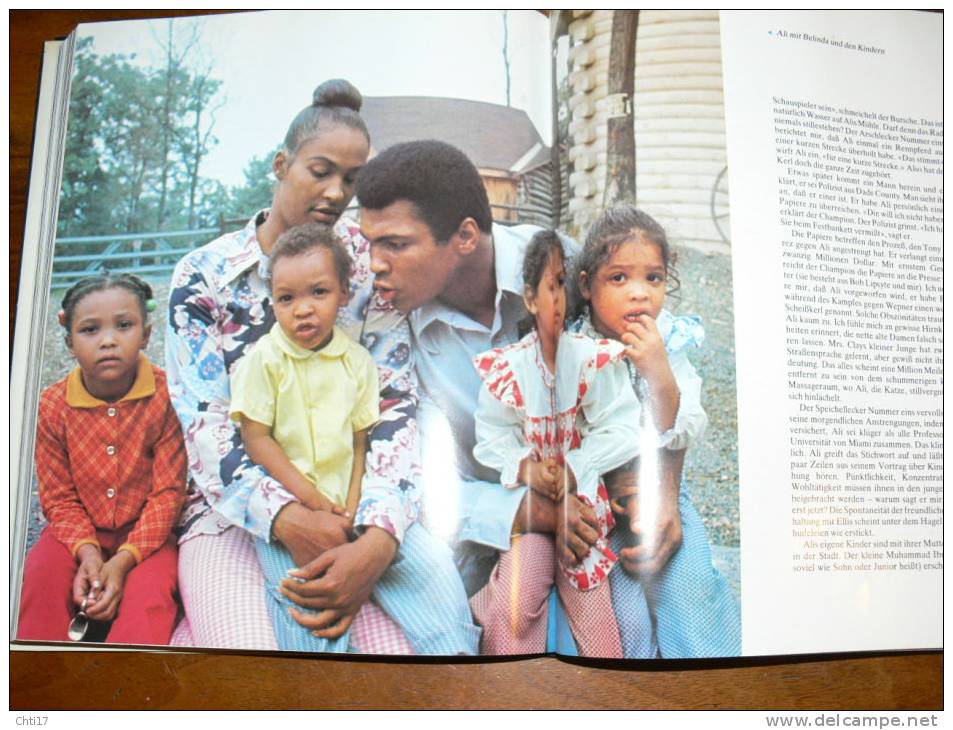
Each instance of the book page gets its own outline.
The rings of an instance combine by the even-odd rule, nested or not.
[[[942,16],[913,12],[829,12],[722,13],[736,323],[743,556],[744,653],[749,654],[941,647],[942,523]]]
[[[58,601],[51,619],[44,612],[53,583],[62,595],[64,579],[50,579],[45,556],[23,570],[25,554],[44,544],[60,548],[48,527],[58,521],[39,494],[40,470],[55,461],[46,452],[34,461],[38,395],[80,368],[83,387],[98,381],[111,356],[82,364],[64,335],[76,335],[67,292],[80,281],[140,297],[139,318],[116,325],[140,335],[139,347],[154,365],[172,373],[169,350],[189,359],[200,353],[186,341],[201,331],[213,360],[202,354],[203,372],[217,378],[216,388],[228,394],[234,327],[183,325],[184,303],[172,302],[174,268],[189,254],[195,260],[237,243],[245,254],[224,253],[230,262],[260,255],[257,212],[296,197],[294,219],[280,223],[283,231],[307,223],[342,223],[334,230],[356,263],[351,273],[331,272],[349,296],[349,311],[340,312],[341,335],[364,342],[386,366],[387,391],[366,460],[363,513],[353,518],[395,535],[415,560],[433,559],[424,571],[438,594],[426,619],[432,627],[390,640],[394,618],[373,610],[355,626],[355,647],[366,653],[477,654],[480,630],[474,625],[462,581],[445,545],[422,535],[414,479],[414,399],[407,321],[388,308],[367,306],[374,293],[369,247],[359,233],[353,183],[373,149],[376,154],[406,137],[442,136],[465,146],[487,171],[489,213],[510,223],[548,220],[548,211],[532,207],[527,187],[507,173],[518,164],[546,183],[546,138],[550,132],[548,20],[537,12],[470,14],[470,29],[483,23],[482,50],[448,66],[433,59],[455,57],[457,19],[450,14],[264,13],[84,25],[77,30],[75,56],[64,47],[52,109],[40,106],[37,138],[50,138],[46,164],[31,184],[31,222],[43,230],[28,233],[24,261],[39,257],[37,268],[23,272],[20,322],[13,390],[20,393],[15,488],[22,508],[14,528],[11,637],[32,642],[78,640],[97,646],[116,624],[89,610],[86,632],[70,629],[84,601]],[[64,437],[59,455],[73,456],[69,480],[108,560],[149,506],[124,512],[125,495],[143,496],[151,486],[149,479],[80,478],[74,439]],[[213,391],[205,386],[194,411],[213,447],[208,454],[219,466],[194,470],[238,489],[252,467],[264,483],[261,463],[235,468],[230,443],[245,451],[226,410],[211,405]],[[262,338],[275,322],[268,285],[250,260],[234,271],[252,286],[223,284],[218,293],[238,296],[231,310],[247,320],[237,328]],[[216,646],[193,621],[172,636],[180,608],[166,605],[160,631],[143,626],[115,643]],[[183,515],[183,555],[198,542],[191,537],[224,534],[230,522],[245,526],[246,518],[224,506],[217,515],[208,505]],[[97,445],[83,453],[123,466],[152,459],[158,450],[133,444],[122,426],[122,439],[96,434]],[[279,648],[268,615],[258,615],[263,632],[255,639],[240,625],[212,617],[235,635],[225,642],[242,649]],[[99,424],[142,423],[130,410],[146,397],[122,399],[100,390],[111,405],[96,404]],[[524,135],[508,146],[476,134],[487,119]],[[270,507],[260,514],[237,492],[250,529],[269,537]],[[349,639],[330,645],[296,624],[312,651],[345,650]],[[289,59],[306,53],[321,72],[288,73]],[[136,275],[149,286],[125,287],[103,278],[103,268],[112,276]],[[344,431],[346,410],[331,407],[324,413]],[[147,612],[136,610],[127,590],[120,607],[136,617]],[[339,538],[350,534],[348,518],[335,514]],[[490,59],[511,63],[512,78],[495,70]],[[333,173],[304,165],[310,159],[328,160]],[[358,639],[362,622],[373,624],[369,643]],[[503,59],[496,37],[513,33]],[[314,39],[319,28],[328,37],[315,57]],[[426,44],[408,43],[423,30],[435,40]],[[350,124],[331,124],[325,115],[343,113]],[[366,560],[357,559],[351,574],[362,578]],[[117,310],[104,306],[97,315],[103,323]],[[457,521],[451,500],[442,522]],[[133,571],[169,545],[161,542]],[[474,162],[466,160],[467,169],[484,185]],[[352,458],[348,430],[343,465]],[[296,121],[303,112],[310,123],[304,132]],[[84,595],[89,603],[98,596],[93,585]],[[162,569],[180,578],[166,558]],[[316,88],[327,103],[313,104]],[[210,268],[201,277],[221,281]]]
[[[61,161],[56,155],[61,152],[61,145],[57,144],[57,133],[62,136],[62,118],[57,117],[57,107],[61,114],[64,94],[63,86],[68,80],[61,58],[64,41],[52,41],[44,43],[39,97],[37,103],[29,201],[21,262],[19,299],[10,380],[14,385],[30,382],[29,362],[36,357],[42,343],[42,332],[35,327],[35,317],[45,309],[49,292],[45,286],[34,286],[34,282],[44,280],[48,274],[53,233],[51,220],[55,220],[58,172]],[[30,401],[30,389],[26,387],[14,388],[10,392],[11,418],[10,441],[10,485],[18,485],[22,470],[31,471],[33,440],[27,436],[35,427],[35,410],[27,405]],[[27,536],[26,523],[29,495],[13,487],[10,508],[10,549],[13,556],[22,556]],[[22,570],[22,560],[12,560],[10,573],[11,631],[15,621]]]
[[[251,538],[272,535],[278,507],[268,465],[249,457],[230,412],[230,377],[276,320],[259,232],[270,210],[293,209],[280,233],[306,222],[335,223],[355,262],[340,327],[379,359],[389,384],[381,400],[381,437],[368,455],[359,525],[430,534],[414,544],[439,589],[437,631],[421,631],[407,615],[364,616],[374,627],[349,648],[366,653],[525,654],[549,651],[587,656],[679,658],[938,646],[941,566],[941,226],[939,22],[921,14],[728,14],[720,26],[718,11],[581,11],[552,16],[496,11],[468,16],[482,43],[461,59],[448,14],[260,13],[84,25],[60,54],[59,90],[40,101],[38,132],[51,146],[31,185],[31,208],[24,267],[13,383],[17,427],[11,593],[27,618],[39,615],[21,595],[23,559],[47,529],[32,464],[37,398],[77,367],[58,314],[67,288],[101,271],[141,276],[151,286],[145,354],[174,381],[193,485],[180,523],[181,562],[234,578],[233,596],[258,596],[263,564]],[[537,267],[536,291],[579,251],[628,172],[639,185],[629,200],[668,232],[680,273],[650,307],[624,312],[630,323],[655,318],[679,389],[680,434],[637,430],[641,374],[584,349],[611,334],[593,326],[567,347],[551,331],[540,350],[523,332],[527,252],[539,226],[566,229],[562,252]],[[577,517],[583,494],[599,508],[598,551],[578,550],[586,570],[558,573],[568,585],[603,587],[598,609],[573,608],[552,591],[555,508],[544,506],[536,552],[530,555],[522,506],[526,450],[476,457],[483,377],[473,358],[506,347],[522,347],[521,413],[532,413],[510,432],[551,447],[557,440],[536,424],[555,424],[574,408],[593,421],[554,428],[568,442],[534,462],[557,461],[537,482],[564,497],[571,492],[563,458],[575,475]],[[351,189],[390,148],[419,138],[436,138],[463,153],[447,180],[416,146],[414,179],[432,179],[426,195],[462,206],[462,174],[486,194],[488,216],[478,237],[480,268],[452,272],[440,254],[426,224],[414,246],[389,247],[400,222]],[[299,623],[278,640],[270,617],[256,617],[261,633],[192,603],[175,609],[192,617],[157,639],[140,634],[127,644],[339,652],[349,644],[318,642]],[[336,76],[354,83],[362,95],[359,126],[315,124],[313,136],[290,135],[320,84]],[[444,335],[430,337],[430,314],[456,281],[484,282],[446,311]],[[643,278],[658,284],[670,275],[668,242],[652,241]],[[491,597],[498,619],[494,630],[476,607],[501,563],[513,579]],[[198,556],[202,543],[226,551],[240,531],[246,572],[220,569],[233,559]],[[614,529],[598,478],[616,471],[619,510]],[[342,157],[340,187],[301,162]],[[217,596],[187,569],[177,574],[182,596]],[[507,642],[519,617],[536,621],[529,646]],[[369,559],[350,556],[336,585],[350,587]],[[288,58],[316,52],[314,73],[288,73]],[[382,616],[418,632],[395,647]],[[63,641],[72,610],[54,622],[55,638],[19,636],[20,641]],[[591,383],[574,374],[592,360],[606,371]],[[610,442],[589,467],[574,452],[600,444]],[[635,555],[661,558],[650,572],[624,563]],[[361,538],[326,551],[369,555]],[[638,31],[635,68],[610,70],[629,53]],[[105,453],[150,451],[103,439]],[[544,362],[544,350],[573,356],[568,366]],[[306,591],[321,590],[327,576],[315,567]],[[595,617],[592,631],[570,624],[578,616]],[[626,74],[632,97],[609,80]],[[536,580],[539,596],[514,602]],[[448,57],[473,62],[473,70],[441,62]],[[83,643],[101,647],[106,625]],[[220,281],[219,259],[238,267]],[[284,579],[290,563],[272,571],[272,584]],[[556,372],[572,387],[549,390]],[[682,609],[706,620],[674,619]],[[625,383],[606,387],[613,369]],[[739,526],[739,452],[743,525]],[[422,456],[417,474],[414,428]]]

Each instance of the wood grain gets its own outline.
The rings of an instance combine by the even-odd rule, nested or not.
[[[942,707],[942,652],[646,663],[567,661],[551,658],[457,662],[364,660],[351,658],[284,657],[227,653],[14,652],[10,656],[10,708],[17,710],[91,709],[391,709],[465,708],[470,709],[726,709],[937,709]],[[10,11],[10,330],[12,339],[42,42],[67,35],[79,22],[189,14],[197,11],[61,11]]]
[[[233,654],[135,653],[19,653],[11,658],[11,708],[20,710],[87,709],[260,709],[283,708],[355,710],[386,709],[806,709],[859,710],[867,708],[925,710],[941,707],[942,655],[935,653],[849,658],[803,659],[796,658],[693,662],[680,669],[680,662],[580,663],[549,658],[457,662],[292,658]],[[90,677],[109,679],[90,683]]]

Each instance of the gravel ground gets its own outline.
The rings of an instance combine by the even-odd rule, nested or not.
[[[702,402],[709,418],[708,430],[701,442],[690,449],[686,456],[684,479],[709,533],[714,564],[725,577],[740,602],[740,540],[737,447],[737,419],[731,259],[726,255],[702,253],[694,249],[679,248],[677,265],[681,287],[666,303],[674,313],[700,315],[706,331],[705,345],[689,354],[703,380]]]
[[[678,269],[681,287],[666,303],[674,313],[697,314],[702,318],[706,333],[705,345],[689,354],[703,380],[702,402],[709,418],[708,430],[700,443],[689,449],[686,457],[685,480],[699,512],[705,521],[712,542],[717,545],[736,547],[740,546],[738,488],[736,385],[731,262],[730,256],[702,253],[692,249],[678,249]]]
[[[696,506],[705,521],[712,543],[723,548],[737,548],[740,544],[739,521],[733,314],[730,257],[683,248],[678,250],[678,266],[681,288],[665,305],[675,313],[697,314],[702,317],[706,332],[706,345],[689,355],[704,379],[703,402],[710,419],[708,431],[701,443],[689,450],[686,460],[685,479]],[[46,334],[43,351],[43,368],[41,384],[45,387],[64,376],[73,366],[55,316],[63,291],[55,291],[46,318]],[[164,284],[154,284],[159,305],[153,317],[153,331],[147,353],[156,362],[163,363],[163,342],[166,323],[168,287]],[[718,550],[719,563],[737,591],[739,582],[737,550]],[[31,495],[28,547],[34,543],[43,525],[34,488]]]

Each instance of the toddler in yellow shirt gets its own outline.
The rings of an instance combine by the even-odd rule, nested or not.
[[[349,532],[360,501],[370,429],[379,419],[379,372],[371,354],[336,326],[340,307],[348,302],[352,260],[330,227],[311,223],[287,230],[274,244],[268,264],[275,325],[237,364],[231,382],[230,416],[240,423],[245,452],[308,509],[333,512]],[[390,644],[403,654],[478,653],[480,630],[474,626],[464,590],[448,548],[414,522],[404,534],[393,563],[373,588],[372,598],[378,617],[368,620],[388,636],[399,627],[402,636]],[[254,540],[265,583],[266,602],[279,649],[306,652],[345,652],[351,650],[349,629],[336,638],[326,638],[336,632],[314,632],[295,621],[289,609],[303,610],[282,593],[281,583],[296,566],[288,550],[276,540]]]
[[[335,512],[352,520],[357,508],[366,455],[368,430],[379,418],[378,371],[370,353],[335,326],[339,308],[347,303],[351,259],[330,228],[315,223],[293,228],[279,238],[270,255],[271,290],[276,324],[239,363],[232,380],[230,416],[241,424],[241,436],[248,455],[309,509]]]
[[[370,427],[379,419],[378,371],[370,353],[335,326],[339,308],[347,303],[351,258],[330,227],[314,223],[291,228],[276,241],[269,260],[273,309],[277,322],[239,362],[231,380],[230,416],[240,423],[245,452],[304,505],[313,510],[330,511],[353,522],[359,501]],[[348,633],[337,639],[313,639],[305,628],[287,619],[287,610],[294,605],[281,594],[280,583],[295,566],[288,551],[276,541],[255,540],[279,649],[339,652],[348,650]]]

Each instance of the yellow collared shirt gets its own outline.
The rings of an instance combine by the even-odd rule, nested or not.
[[[249,354],[242,358],[231,380],[230,416],[238,421],[242,416],[271,427],[272,436],[298,470],[326,496],[341,507],[345,505],[353,464],[353,433],[371,427],[379,418],[379,392],[377,368],[369,352],[336,327],[331,340],[322,350],[310,351],[290,340],[277,322],[268,334],[260,339]]]

